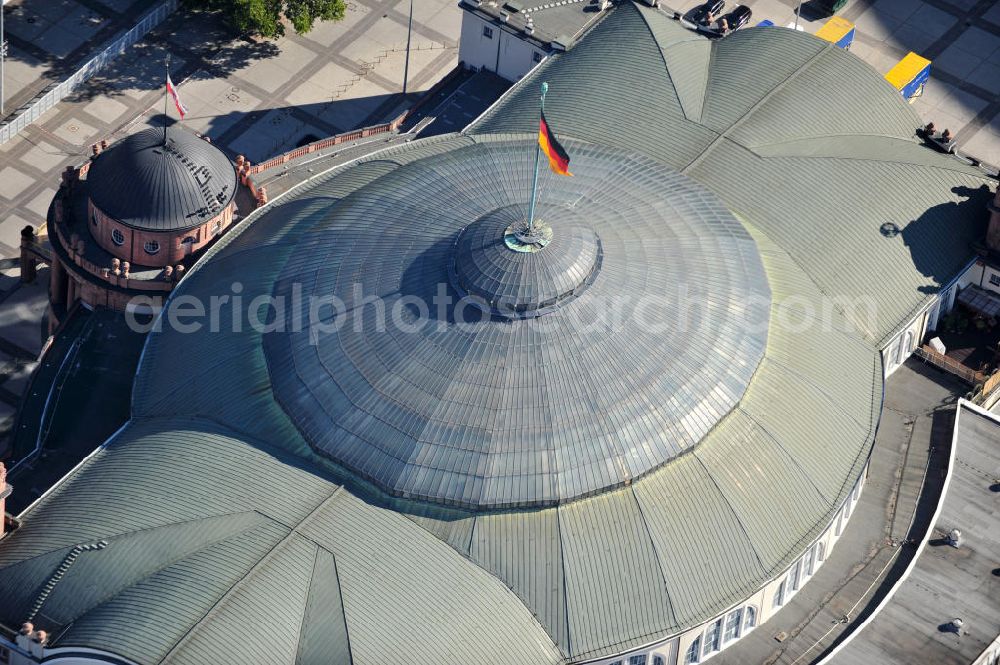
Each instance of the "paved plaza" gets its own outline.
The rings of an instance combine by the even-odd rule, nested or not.
[[[164,107],[164,64],[169,52],[172,76],[189,111],[183,125],[211,137],[222,148],[257,162],[306,142],[394,118],[456,66],[462,10],[451,0],[421,0],[415,4],[407,96],[402,95],[407,33],[408,0],[352,0],[343,21],[319,24],[307,35],[290,34],[276,41],[234,40],[214,16],[181,10],[34,125],[0,147],[0,258],[16,257],[20,229],[29,224],[40,227],[58,184],[61,169],[87,159],[91,144],[102,139],[112,141],[150,126],[162,126]],[[32,62],[15,48],[7,71],[17,70],[19,61]],[[168,122],[176,121],[176,111],[170,107]]]
[[[53,83],[59,83],[119,34],[133,27],[142,15],[158,4],[160,0],[8,0],[5,10],[5,37],[9,44],[9,57],[5,64],[4,96],[6,114],[11,113]]]

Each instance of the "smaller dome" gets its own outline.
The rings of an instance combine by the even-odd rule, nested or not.
[[[219,148],[187,131],[172,127],[167,129],[165,142],[163,128],[146,129],[114,144],[94,160],[87,175],[89,195],[94,205],[107,215],[130,227],[143,230],[166,231],[186,229],[205,223],[231,203],[236,191],[236,171],[229,159]]]
[[[534,226],[529,233],[523,206],[507,206],[488,213],[467,226],[458,234],[451,270],[453,285],[464,294],[480,297],[488,303],[495,314],[508,318],[521,318],[537,316],[553,310],[582,292],[595,278],[599,271],[602,255],[600,241],[593,229],[578,220],[574,211],[566,207],[543,205],[537,207]]]

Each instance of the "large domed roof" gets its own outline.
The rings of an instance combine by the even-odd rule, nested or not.
[[[597,276],[602,258],[599,238],[590,227],[576,221],[576,212],[570,208],[555,208],[543,205],[536,208],[537,222],[529,228],[523,202],[491,211],[462,230],[458,237],[452,263],[452,283],[462,294],[481,298],[494,314],[509,318],[537,316],[552,310],[586,288]]]
[[[107,215],[133,228],[148,230],[166,231],[190,228],[207,222],[232,201],[236,190],[236,175],[234,166],[222,151],[210,143],[180,128],[171,127],[166,130],[166,142],[162,128],[152,128],[136,133],[111,146],[94,160],[88,172],[89,195],[94,204]]]
[[[310,161],[308,180],[261,209],[213,246],[173,291],[171,303],[230,301],[195,334],[166,325],[150,334],[135,381],[130,422],[21,516],[21,526],[0,543],[0,623],[19,625],[76,546],[104,539],[109,546],[82,554],[47,595],[35,625],[50,631],[52,647],[95,648],[138,663],[258,662],[263,652],[282,665],[319,659],[337,662],[481,662],[502,665],[586,663],[681,652],[676,635],[706,625],[749,601],[764,620],[775,608],[757,605],[763,587],[784,574],[837,518],[869,461],[883,398],[882,347],[965,265],[987,200],[959,192],[985,190],[988,177],[912,139],[919,118],[882,76],[849,53],[800,31],[749,28],[709,43],[659,10],[622,2],[569,52],[548,58],[466,132],[357,151]],[[556,308],[531,318],[491,317],[479,333],[431,310],[423,332],[345,326],[316,336],[263,331],[248,315],[250,304],[300,291],[342,298],[346,310],[377,319],[377,306],[354,300],[354,282],[402,316],[418,307],[411,297],[439,283],[455,298],[452,264],[472,291],[528,303],[569,293]],[[719,308],[760,285],[751,278],[762,260],[771,295],[764,356],[753,370],[758,331],[649,331],[594,325],[586,316],[625,294],[674,287],[679,274],[710,304],[706,320],[721,324],[740,318]],[[540,218],[550,224],[554,239],[531,262],[502,253],[495,233],[525,202],[541,80],[550,83],[546,114],[572,153],[575,178],[542,174]],[[563,496],[628,477],[591,460],[627,460],[630,474],[671,454],[673,458],[625,486],[569,502],[544,493],[546,482],[582,479]],[[460,486],[482,501],[532,495],[559,505],[529,509],[473,510],[439,505]],[[669,416],[675,429],[711,430],[686,451],[639,443]],[[475,407],[504,440],[464,427]],[[590,231],[601,252],[592,283],[575,286],[590,266]],[[474,493],[481,468],[509,494]],[[386,496],[416,487],[437,503]],[[572,336],[544,330],[567,321],[581,323]],[[895,239],[879,233],[886,221],[903,229]],[[575,456],[582,462],[570,470],[548,464]]]
[[[300,247],[279,278],[274,296],[287,299],[300,286],[305,298],[334,295],[343,301],[345,314],[334,330],[290,332],[292,323],[264,338],[276,398],[316,450],[394,495],[480,509],[558,503],[625,484],[692,448],[738,402],[765,352],[770,291],[753,239],[712,193],[652,160],[571,141],[575,178],[547,178],[532,230],[525,227],[534,141],[509,140],[459,149],[408,165],[378,181],[378,196],[350,198],[333,212],[327,230]],[[391,321],[380,321],[375,296]]]

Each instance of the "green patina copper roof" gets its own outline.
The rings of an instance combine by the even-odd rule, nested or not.
[[[710,44],[696,40],[663,13],[627,5],[616,9],[570,53],[550,59],[465,134],[416,141],[322,175],[247,221],[210,251],[175,292],[207,298],[239,280],[245,300],[275,292],[288,265],[318,274],[331,268],[313,248],[351,207],[383,197],[398,201],[394,183],[437,159],[443,166],[464,151],[491,151],[502,164],[507,147],[534,137],[538,80],[550,83],[546,114],[580,155],[607,149],[671,169],[708,188],[744,225],[771,292],[770,319],[763,356],[737,402],[699,443],[630,483],[575,500],[520,510],[473,510],[393,496],[314,447],[321,431],[295,427],[308,403],[274,398],[278,379],[261,334],[152,334],[136,380],[131,423],[24,516],[24,525],[0,546],[0,622],[19,625],[72,547],[105,539],[106,548],[81,553],[41,605],[35,623],[56,635],[56,645],[102,649],[141,663],[260,662],[309,663],[321,652],[340,662],[385,663],[404,653],[412,663],[492,662],[518,664],[571,662],[626,652],[698,624],[741,601],[787,567],[827,525],[861,472],[870,450],[882,400],[879,348],[964,263],[983,208],[968,194],[986,181],[948,156],[932,154],[911,138],[919,120],[882,77],[849,54],[794,30],[748,29]],[[873,297],[878,311],[871,321],[849,307],[823,307],[829,297]],[[878,228],[888,220],[903,228],[899,237],[884,238]],[[406,254],[399,240],[383,252]],[[469,187],[500,187],[472,179]]]

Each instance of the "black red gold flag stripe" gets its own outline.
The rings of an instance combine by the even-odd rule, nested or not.
[[[573,175],[569,170],[570,157],[564,148],[559,142],[547,122],[543,111],[541,114],[538,139],[541,150],[545,153],[549,161],[550,169],[555,173],[566,176],[571,176]]]

